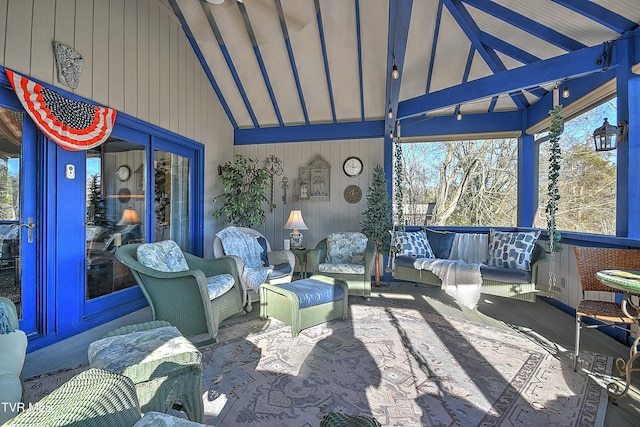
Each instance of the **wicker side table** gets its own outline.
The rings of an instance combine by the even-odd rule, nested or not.
[[[202,373],[201,352],[174,327],[162,320],[118,328],[89,346],[88,355],[90,367],[103,369],[127,376],[135,383],[137,396],[143,413],[153,411],[168,413],[175,405],[180,406],[192,421],[201,422],[204,416],[203,403],[201,395],[201,381]]]

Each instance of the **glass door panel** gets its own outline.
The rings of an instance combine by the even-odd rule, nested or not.
[[[189,158],[176,154],[160,150],[154,150],[154,241],[175,240],[181,248],[188,251],[190,247],[190,224],[191,164]]]
[[[144,221],[146,217],[145,188],[146,148],[142,145],[111,137],[105,144],[87,151],[86,164],[86,268],[86,283],[85,296],[87,300],[110,294],[137,285],[128,268],[115,259],[115,250],[122,245],[146,241]]]
[[[0,295],[8,298],[16,304],[19,317],[22,317],[22,307],[21,248],[21,237],[20,222],[21,214],[20,207],[22,143],[22,112],[0,106]]]

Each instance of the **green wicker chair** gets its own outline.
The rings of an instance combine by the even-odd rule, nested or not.
[[[349,296],[355,295],[364,297],[369,300],[371,292],[371,278],[376,250],[375,243],[371,238],[367,240],[366,247],[363,254],[359,254],[364,257],[361,262],[353,262],[353,264],[341,262],[331,263],[328,258],[328,240],[333,236],[337,236],[335,241],[339,241],[342,250],[346,244],[345,242],[352,238],[356,240],[367,237],[357,232],[345,232],[343,233],[333,233],[319,242],[314,249],[310,250],[307,256],[307,262],[311,264],[311,270],[314,275],[318,274],[342,280],[347,283],[349,290]],[[344,267],[348,269],[354,265],[361,268],[362,273],[344,272],[339,271]]]
[[[236,265],[232,259],[219,259],[207,260],[185,252],[182,253],[190,270],[167,272],[147,267],[138,261],[136,252],[140,244],[129,244],[120,247],[116,252],[116,257],[131,270],[132,274],[139,285],[150,306],[153,320],[164,320],[177,327],[183,335],[188,337],[205,334],[210,338],[199,344],[215,341],[220,323],[227,318],[244,312],[241,301],[241,292]],[[212,300],[210,299],[207,283],[207,278],[227,273],[233,277],[234,285],[230,290]]]
[[[350,415],[339,412],[329,412],[323,416],[319,427],[381,427],[381,424],[374,417],[362,415]]]
[[[49,427],[68,426],[112,426],[116,427],[131,426],[141,418],[141,414],[134,385],[128,377],[98,369],[90,369],[75,376],[35,404],[6,423],[5,426],[19,427],[24,426],[45,426]]]
[[[2,426],[23,427],[45,426],[50,427],[119,427],[166,426],[195,427],[204,425],[166,414],[155,412],[147,412],[142,416],[133,382],[126,376],[100,369],[88,369],[75,376],[55,390],[7,422]]]

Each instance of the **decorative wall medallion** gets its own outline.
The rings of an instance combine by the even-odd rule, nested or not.
[[[119,190],[118,195],[118,199],[120,203],[124,204],[130,201],[131,197],[131,192],[128,188],[124,187]]]
[[[360,187],[356,185],[350,185],[345,188],[344,193],[344,197],[347,202],[353,204],[357,203],[361,200],[362,196],[362,191]]]
[[[78,85],[83,63],[83,59],[80,54],[70,47],[58,42],[53,41],[53,45],[56,63],[57,73],[57,79],[60,84],[76,89]]]

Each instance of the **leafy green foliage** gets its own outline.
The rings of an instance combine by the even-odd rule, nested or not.
[[[388,248],[391,236],[389,232],[392,227],[392,218],[391,203],[388,195],[387,184],[387,180],[384,174],[384,169],[379,165],[375,165],[373,172],[372,181],[368,191],[367,200],[367,210],[362,214],[366,217],[361,223],[362,231],[368,238],[373,239],[376,243],[377,252],[381,253],[385,252]]]
[[[109,222],[106,216],[106,207],[104,199],[102,196],[100,180],[99,176],[96,174],[90,177],[91,180],[88,188],[89,198],[87,205],[87,223],[92,225],[105,226],[109,225]]]
[[[398,138],[394,140],[394,169],[395,179],[394,183],[395,203],[395,222],[397,231],[404,231],[405,227],[404,210],[404,193],[405,173],[403,163],[403,156],[401,140]]]
[[[232,162],[226,162],[222,169],[222,174],[220,178],[224,192],[213,199],[213,203],[222,202],[222,206],[212,214],[217,218],[224,218],[227,222],[240,227],[256,227],[262,225],[266,219],[263,204],[268,201],[264,194],[269,182],[269,172],[263,167],[258,167],[258,161],[242,155],[235,155]]]
[[[562,154],[559,142],[563,129],[562,106],[558,105],[549,111],[551,118],[551,123],[549,129],[549,137],[550,147],[548,177],[548,190],[547,194],[549,198],[545,209],[547,216],[547,226],[549,238],[548,245],[548,249],[552,252],[559,252],[561,248],[560,242],[561,238],[561,234],[556,227],[556,215],[560,198],[559,187],[559,182]]]

